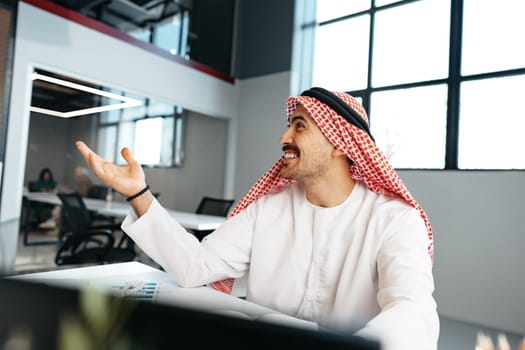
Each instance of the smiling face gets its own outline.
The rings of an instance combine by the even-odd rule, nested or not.
[[[328,172],[331,162],[335,158],[334,154],[335,148],[326,138],[317,126],[315,122],[306,109],[298,104],[296,109],[290,116],[288,120],[288,128],[282,135],[280,139],[284,154],[283,157],[283,165],[281,171],[281,176],[285,178],[303,181],[307,181],[321,177]]]

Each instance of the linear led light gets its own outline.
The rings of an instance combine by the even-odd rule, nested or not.
[[[38,107],[30,106],[30,111],[59,117],[68,118],[89,114],[113,110],[139,106],[143,104],[142,101],[128,97],[119,95],[106,91],[71,82],[37,73],[32,73],[31,78],[33,80],[41,80],[78,90],[98,95],[123,102],[120,103],[102,106],[64,112]]]

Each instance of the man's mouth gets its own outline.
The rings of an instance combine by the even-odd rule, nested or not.
[[[292,152],[286,152],[284,155],[284,159],[293,159],[297,158],[297,154],[296,154]]]
[[[282,149],[284,153],[284,154],[283,158],[286,160],[290,160],[295,159],[299,157],[299,150],[294,147],[290,146],[284,146]]]

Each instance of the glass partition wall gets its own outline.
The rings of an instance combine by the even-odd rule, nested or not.
[[[183,158],[183,125],[185,110],[172,104],[109,87],[99,85],[37,68],[32,75],[31,122],[26,164],[25,183],[33,179],[42,169],[53,165],[68,188],[74,188],[73,172],[76,165],[83,163],[73,146],[75,141],[79,139],[86,141],[94,150],[106,159],[117,164],[125,164],[119,152],[123,146],[129,147],[135,157],[144,167],[181,167]]]

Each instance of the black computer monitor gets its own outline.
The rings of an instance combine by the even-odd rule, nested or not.
[[[89,306],[82,306],[81,291],[39,283],[12,279],[0,278],[0,349],[15,337],[29,337],[33,349],[58,349],[65,333],[71,338],[83,338],[77,335],[79,331],[87,334],[88,341],[95,341],[100,332],[112,335],[111,341],[120,341],[131,345],[130,349],[145,349],[184,348],[195,349],[215,347],[231,349],[244,349],[254,347],[273,348],[372,350],[381,349],[378,343],[358,337],[304,329],[210,313],[177,306],[167,305],[124,299],[108,294],[102,294],[103,302],[99,299],[100,295],[92,295],[92,300],[84,302]],[[108,311],[105,316],[120,315],[122,321],[112,322],[93,311],[104,302]],[[116,329],[110,333],[106,328]],[[101,327],[106,322],[110,327]]]

